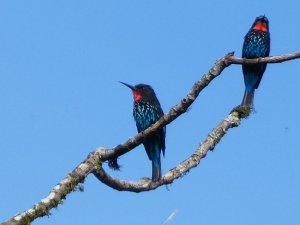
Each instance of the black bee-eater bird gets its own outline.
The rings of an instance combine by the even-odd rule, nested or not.
[[[266,57],[269,56],[270,48],[270,41],[269,22],[266,16],[261,16],[256,18],[253,24],[244,39],[244,41],[242,53],[242,57],[251,59],[252,58]],[[254,94],[255,90],[259,85],[263,75],[266,69],[267,64],[248,64],[242,65],[243,75],[244,75],[245,91],[243,99],[241,105],[244,106],[253,107]]]
[[[160,104],[152,87],[148,85],[144,84],[140,84],[133,86],[126,83],[120,82],[131,89],[133,93],[134,104],[133,109],[133,115],[136,125],[138,132],[140,132],[144,130],[160,119],[164,114]],[[162,150],[163,156],[165,153],[165,143],[166,127],[162,127],[164,128],[158,130],[153,134],[148,137],[143,143],[144,146],[149,159],[152,161],[152,181],[158,181],[161,177],[161,160],[160,156]]]

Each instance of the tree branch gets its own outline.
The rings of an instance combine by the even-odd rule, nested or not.
[[[81,163],[58,184],[52,190],[47,197],[43,199],[31,208],[23,212],[16,215],[1,225],[18,225],[29,224],[37,218],[50,214],[50,210],[58,206],[68,194],[75,190],[78,184],[84,182],[84,180],[90,173],[94,173],[102,182],[118,190],[122,190],[138,192],[152,190],[162,185],[171,183],[188,172],[192,168],[197,166],[202,158],[206,157],[207,151],[212,150],[225,134],[228,129],[238,126],[241,119],[248,115],[250,109],[235,109],[212,131],[203,144],[199,146],[192,156],[165,174],[159,182],[153,182],[147,179],[144,179],[138,182],[130,182],[113,178],[102,169],[102,163],[108,160],[116,158],[128,152],[143,142],[146,137],[152,133],[170,123],[186,111],[195,100],[203,89],[215,78],[221,74],[224,69],[232,64],[265,63],[278,63],[294,59],[300,58],[300,52],[298,53],[269,57],[256,59],[243,59],[234,57],[232,52],[222,58],[216,61],[213,67],[197,82],[193,86],[191,90],[184,99],[183,99],[165,115],[153,125],[124,143],[119,145],[112,149],[99,148],[94,152],[90,153],[86,160]]]
[[[227,57],[228,63],[231,64],[252,64],[267,63],[271,64],[278,63],[282,63],[282,62],[296,59],[300,58],[300,52],[296,52],[296,53],[287,54],[283,55],[273,56],[261,58],[252,59],[240,58],[235,57],[232,55],[231,57]]]
[[[128,152],[132,149],[136,147],[143,142],[146,137],[150,134],[170,123],[182,114],[187,111],[189,107],[195,100],[203,89],[214,79],[221,74],[224,69],[232,64],[248,64],[271,63],[279,63],[300,58],[300,52],[289,54],[274,56],[267,57],[254,59],[250,59],[240,58],[234,57],[234,52],[226,54],[223,58],[217,60],[213,66],[208,73],[204,74],[200,80],[194,84],[192,88],[185,98],[179,103],[170,110],[167,114],[162,117],[154,124],[145,130],[134,137],[130,139],[124,143],[119,145],[112,149],[107,150],[106,155],[101,159],[106,160],[118,157]]]
[[[124,143],[119,145],[112,149],[107,150],[106,155],[101,157],[104,160],[106,160],[118,157],[128,152],[142,143],[147,136],[152,133],[170,123],[174,120],[181,115],[186,112],[189,107],[196,99],[201,91],[214,79],[221,74],[226,67],[230,65],[228,60],[234,53],[228,53],[225,57],[217,60],[213,66],[208,72],[209,73],[204,74],[200,80],[194,84],[192,88],[185,98],[184,98],[165,115],[159,119],[156,123],[151,126],[138,134]]]
[[[212,151],[229,129],[235,127],[239,126],[241,119],[247,117],[250,112],[250,108],[246,109],[236,108],[210,133],[203,143],[199,145],[195,152],[187,159],[171,170],[162,177],[160,181],[155,182],[150,179],[146,178],[141,179],[139,182],[135,182],[117,179],[112,177],[106,173],[104,169],[100,166],[93,172],[96,177],[103,183],[117,190],[122,191],[138,192],[149,191],[155,189],[160,186],[170,184],[175,180],[183,176],[193,168],[199,164],[201,159],[205,157],[208,151],[210,150]]]

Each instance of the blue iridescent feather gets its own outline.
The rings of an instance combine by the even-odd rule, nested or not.
[[[270,41],[269,24],[268,20],[265,16],[257,17],[252,26],[246,35],[244,39],[242,54],[242,58],[254,58],[265,57],[269,56],[270,48]],[[245,89],[245,93],[242,102],[241,106],[248,106],[253,107],[254,91],[258,88],[263,75],[266,69],[267,64],[251,64],[253,65],[247,64],[249,65],[243,65],[242,68],[244,77]]]
[[[127,86],[133,91],[134,99],[133,115],[136,125],[138,132],[141,132],[159,120],[164,114],[159,102],[154,91],[151,86],[144,84],[140,84],[133,86],[129,85],[125,83],[120,82]],[[165,150],[165,143],[166,127],[160,129],[153,134],[148,137],[143,143],[144,146],[149,159],[152,161],[152,180],[156,181],[160,179],[161,175],[161,151],[164,156]]]

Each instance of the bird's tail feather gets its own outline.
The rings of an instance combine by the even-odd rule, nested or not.
[[[252,90],[245,90],[245,91],[241,105],[242,106],[253,107],[254,95],[254,89]]]
[[[160,157],[159,155],[158,160],[154,161],[156,160],[152,160],[152,180],[154,181],[158,181],[161,177],[161,166]]]

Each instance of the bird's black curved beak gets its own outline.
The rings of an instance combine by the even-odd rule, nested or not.
[[[123,82],[119,81],[120,83],[126,86],[132,90],[133,91],[137,89],[133,86]]]

